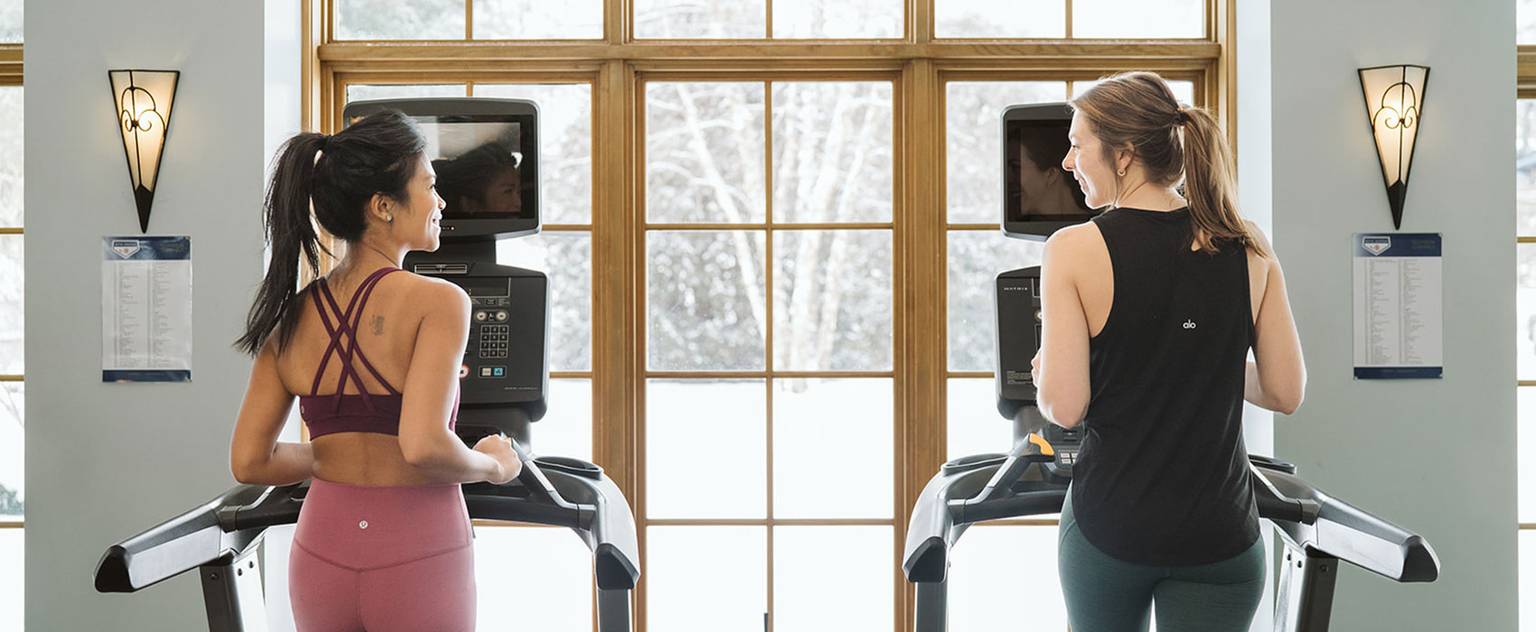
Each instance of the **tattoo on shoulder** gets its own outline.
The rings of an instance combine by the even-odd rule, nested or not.
[[[372,328],[374,335],[383,335],[384,320],[384,316],[380,315],[376,315],[372,321]]]

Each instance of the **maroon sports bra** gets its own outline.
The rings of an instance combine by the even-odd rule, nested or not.
[[[300,395],[300,414],[309,429],[311,439],[339,432],[366,432],[398,436],[403,395],[382,376],[361,351],[356,333],[365,304],[381,279],[401,268],[384,267],[371,274],[357,289],[345,310],[341,309],[324,278],[317,279],[312,287],[319,289],[311,298],[331,339],[316,372],[310,395]],[[333,352],[341,358],[341,376],[334,394],[318,395],[321,380]],[[387,394],[369,394],[359,374],[351,362],[355,356],[387,390]],[[455,427],[459,400],[456,392],[454,405],[450,413],[449,428]],[[344,394],[346,383],[350,377],[359,392],[354,394]],[[332,324],[331,311],[336,314],[336,324]],[[342,340],[344,335],[351,341],[349,345]]]

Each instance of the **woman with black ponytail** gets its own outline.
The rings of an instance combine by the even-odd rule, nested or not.
[[[265,217],[272,258],[237,347],[254,356],[253,370],[231,443],[231,469],[242,483],[284,485],[311,479],[290,555],[290,596],[298,631],[474,630],[475,596],[472,537],[460,483],[483,481],[502,484],[516,477],[522,466],[505,437],[491,436],[469,449],[454,435],[460,365],[468,334],[470,300],[457,285],[400,270],[406,252],[438,249],[443,201],[434,190],[435,177],[416,124],[399,112],[383,112],[363,119],[334,136],[308,133],[295,136],[281,148],[266,196]],[[318,276],[322,244],[315,224],[347,245],[338,266],[298,292],[300,261]],[[307,443],[277,442],[295,397],[312,440]]]
[[[1083,426],[1085,435],[1059,525],[1059,571],[1072,629],[1077,632],[1146,631],[1154,600],[1158,629],[1186,632],[1246,632],[1265,585],[1265,558],[1241,428],[1243,401],[1289,415],[1302,403],[1306,374],[1281,268],[1263,234],[1238,214],[1230,151],[1214,118],[1202,109],[1180,106],[1164,79],[1147,71],[1112,76],[1076,97],[1064,167],[1075,177],[1091,208],[1109,208],[1092,221],[1056,232],[1046,244],[1043,268],[1043,342],[1034,369],[1040,409],[1050,421],[1067,428]]]

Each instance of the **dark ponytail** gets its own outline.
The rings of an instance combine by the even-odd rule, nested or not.
[[[289,139],[279,151],[264,203],[264,221],[272,259],[248,315],[244,334],[235,343],[236,348],[254,357],[275,333],[280,351],[291,340],[299,313],[294,307],[301,257],[315,277],[319,275],[319,253],[332,254],[321,244],[314,222],[333,236],[349,243],[360,241],[366,228],[365,207],[376,193],[405,202],[410,179],[414,176],[426,144],[414,122],[398,111],[385,111],[368,116],[333,136],[304,132]]]

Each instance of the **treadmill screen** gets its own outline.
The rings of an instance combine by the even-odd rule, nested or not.
[[[462,287],[471,298],[502,297],[510,297],[510,291],[509,280],[504,277],[456,277],[453,281]]]
[[[429,143],[426,150],[437,176],[437,191],[446,203],[443,213],[445,220],[466,219],[532,219],[534,206],[529,198],[534,189],[526,163],[525,138],[520,122],[438,122],[429,117],[418,117],[421,131]]]
[[[1098,213],[1086,206],[1083,192],[1071,174],[1060,166],[1071,146],[1067,136],[1070,120],[1048,119],[1044,120],[1005,120],[1004,201],[1004,222],[1082,222]]]

